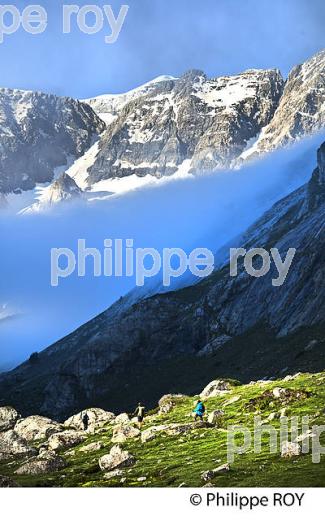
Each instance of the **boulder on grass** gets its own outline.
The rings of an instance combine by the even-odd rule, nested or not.
[[[157,437],[158,434],[166,430],[169,427],[166,425],[161,425],[159,426],[154,426],[147,429],[141,432],[141,442],[145,443],[146,442],[153,440]]]
[[[286,458],[290,458],[301,455],[302,451],[302,449],[299,443],[297,442],[291,442],[287,441],[282,444],[281,449],[281,457]]]
[[[81,443],[86,439],[86,435],[84,433],[75,431],[66,431],[54,434],[49,437],[48,444],[49,448],[54,451],[63,449],[67,449],[75,446]]]
[[[276,387],[272,390],[273,396],[278,399],[279,399],[286,396],[287,390],[284,388]]]
[[[141,432],[141,441],[144,443],[152,440],[156,438],[159,433],[164,433],[171,436],[175,436],[185,434],[197,429],[210,427],[211,426],[204,422],[194,422],[190,423],[174,423],[165,425],[153,426]]]
[[[217,426],[221,426],[222,424],[222,420],[225,414],[225,412],[221,410],[214,410],[208,414],[208,418],[207,421],[210,425]]]
[[[82,418],[86,411],[89,418],[88,430],[91,434],[102,428],[106,424],[111,422],[115,419],[115,415],[111,412],[106,411],[100,408],[90,408],[70,417],[64,423],[65,427],[74,429],[79,430],[84,430]]]
[[[217,476],[217,475],[229,472],[230,470],[230,465],[227,463],[215,469],[206,471],[202,473],[201,478],[206,482],[210,481],[211,480]]]
[[[18,457],[31,456],[37,454],[37,450],[29,446],[26,440],[19,437],[17,433],[12,430],[0,433],[0,461],[9,459],[14,457]]]
[[[200,395],[201,398],[207,398],[219,396],[229,392],[231,388],[231,386],[229,382],[222,380],[213,380],[204,388]]]
[[[53,452],[49,451],[41,454],[33,459],[28,461],[15,471],[16,474],[21,475],[39,475],[53,473],[60,470],[65,468],[67,464],[63,458],[59,456]]]
[[[123,474],[123,470],[116,469],[116,470],[111,471],[104,474],[104,478],[108,480],[115,478],[122,477],[124,473]]]
[[[135,438],[139,436],[140,436],[140,430],[132,425],[133,424],[120,424],[115,427],[113,431],[112,442],[115,443],[121,443],[125,442],[129,439]]]
[[[22,438],[29,442],[46,439],[52,435],[52,434],[57,433],[63,430],[63,425],[60,424],[48,418],[40,416],[31,416],[20,420],[19,419],[14,428],[14,431]]]
[[[122,413],[115,417],[114,423],[118,425],[121,424],[128,424],[130,421],[130,419],[127,413]]]
[[[185,397],[183,394],[167,394],[162,397],[161,398],[158,403],[159,405],[159,414],[166,414],[170,412],[177,404],[181,399]]]
[[[98,441],[99,442],[94,442],[80,448],[79,451],[87,453],[88,452],[97,451],[103,448],[104,448],[104,444],[102,442]]]
[[[133,466],[136,461],[135,457],[127,451],[123,451],[120,446],[116,445],[111,449],[109,454],[105,455],[99,459],[99,466],[102,471],[110,471],[127,467]]]
[[[9,431],[7,430],[13,429],[13,428],[17,421],[20,417],[20,415],[14,408],[9,406],[4,406],[6,407],[0,407],[0,432]]]

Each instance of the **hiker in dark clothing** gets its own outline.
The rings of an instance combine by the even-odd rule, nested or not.
[[[88,428],[89,422],[89,417],[86,411],[85,413],[82,417],[82,420],[85,432]]]
[[[200,400],[198,400],[197,404],[194,410],[193,409],[194,419],[196,422],[198,418],[201,421],[203,421],[203,416],[205,412],[205,407],[202,401]]]
[[[139,422],[139,427],[141,428],[142,423],[144,419],[145,409],[145,408],[140,401],[134,413],[135,416],[137,416],[138,424]]]

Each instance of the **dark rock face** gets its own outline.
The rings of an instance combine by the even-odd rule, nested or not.
[[[318,151],[318,167],[314,170],[312,178],[309,184],[308,191],[308,208],[311,210],[316,207],[325,202],[325,188],[324,190],[325,182],[325,144],[323,144]]]
[[[126,104],[121,110],[115,122],[110,125],[100,144],[100,151],[94,164],[89,170],[88,184],[114,177],[123,177],[134,174],[141,176],[149,174],[159,177],[175,173],[181,165],[188,170],[201,171],[227,166],[242,153],[248,141],[256,136],[271,120],[276,109],[283,90],[284,82],[278,70],[250,70],[236,76],[222,77],[209,80],[202,71],[190,71],[179,79],[160,82],[147,94]]]
[[[280,338],[292,335],[303,327],[312,327],[325,323],[325,277],[324,266],[325,236],[324,229],[325,213],[323,173],[324,169],[324,144],[318,152],[318,167],[309,183],[276,204],[242,236],[242,247],[249,249],[253,247],[278,248],[283,260],[289,248],[295,247],[297,252],[284,284],[280,287],[272,287],[272,279],[277,277],[276,269],[272,268],[269,274],[262,278],[252,278],[239,266],[239,276],[233,278],[229,276],[229,264],[215,272],[200,283],[171,293],[159,294],[139,302],[130,307],[123,307],[123,301],[116,304],[105,312],[40,354],[40,364],[32,367],[27,363],[0,377],[0,394],[11,404],[22,399],[24,393],[38,384],[40,389],[33,397],[33,406],[50,416],[61,416],[81,407],[81,403],[99,404],[100,396],[104,391],[109,392],[114,388],[119,388],[119,397],[132,372],[127,368],[140,360],[146,365],[157,364],[183,356],[202,356],[220,348],[218,340],[226,337],[229,342],[248,332],[261,324]],[[318,187],[317,197],[313,196],[315,179]],[[222,351],[227,356],[227,342]]]
[[[55,167],[64,166],[70,157],[80,157],[90,147],[93,137],[104,130],[105,125],[88,105],[69,98],[62,98],[37,92],[22,91],[6,89],[0,89],[0,192],[4,193],[16,190],[27,190],[33,188],[37,182],[42,183],[52,181]]]

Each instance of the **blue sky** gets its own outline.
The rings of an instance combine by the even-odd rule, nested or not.
[[[62,35],[62,5],[72,3],[82,6],[96,1],[40,0],[36,1],[9,1],[21,10],[30,3],[38,3],[46,8],[49,20],[46,33],[36,36],[28,35],[21,28],[16,34],[6,37],[4,43],[0,45],[0,87],[35,89],[82,98],[107,92],[117,93],[128,90],[161,74],[170,74],[178,76],[190,68],[200,68],[210,76],[235,73],[247,68],[267,68],[278,67],[286,75],[292,66],[303,61],[324,47],[325,0],[109,0],[98,0],[97,5],[111,4],[116,15],[122,3],[128,4],[130,8],[118,40],[114,45],[104,44],[104,36],[109,33],[108,26],[96,35],[85,35],[74,26],[71,35]]]

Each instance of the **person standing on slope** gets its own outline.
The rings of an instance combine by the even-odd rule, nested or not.
[[[141,404],[143,403],[139,402],[137,407],[134,413],[135,416],[137,416],[138,424],[139,422],[139,427],[141,428],[142,423],[144,419],[145,411],[145,407]]]
[[[89,417],[87,413],[87,411],[83,414],[82,419],[82,421],[84,429],[84,431],[87,431],[88,429],[89,421]]]
[[[205,407],[202,401],[200,400],[198,400],[195,408],[193,411],[195,423],[196,422],[198,418],[201,421],[203,421],[203,416],[205,412]]]

